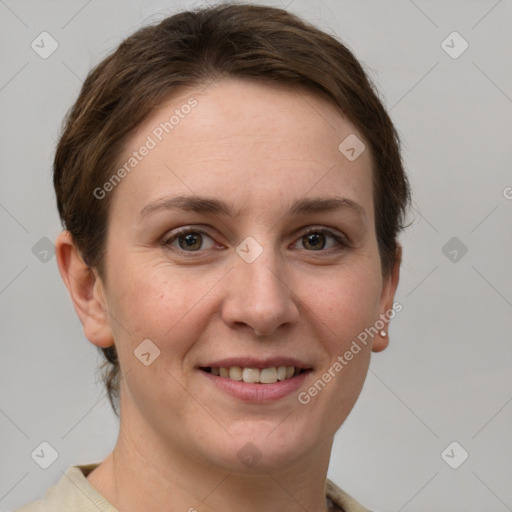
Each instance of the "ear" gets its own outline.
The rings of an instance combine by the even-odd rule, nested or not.
[[[394,311],[393,305],[395,293],[398,286],[399,280],[400,267],[402,259],[402,247],[398,243],[395,258],[395,259],[391,273],[385,278],[381,295],[380,304],[380,309],[381,317],[389,319],[389,311]],[[375,336],[372,349],[373,352],[379,352],[385,349],[389,344],[389,326],[387,321],[384,329],[388,335],[383,338],[379,333]]]
[[[55,243],[56,257],[61,276],[68,290],[76,312],[83,326],[85,335],[90,342],[99,347],[103,348],[113,345],[114,341],[108,320],[107,305],[105,297],[103,283],[95,270],[90,268],[83,260],[74,244],[69,231],[63,231],[58,236]]]

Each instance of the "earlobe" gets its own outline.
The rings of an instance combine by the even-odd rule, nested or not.
[[[384,328],[375,336],[372,348],[372,352],[380,352],[389,346],[389,315],[391,311],[395,312],[393,307],[395,294],[399,281],[400,267],[402,259],[402,247],[398,243],[393,268],[390,274],[384,282],[381,297],[381,317],[386,319]]]
[[[76,312],[83,326],[85,335],[90,342],[99,347],[107,347],[115,344],[110,327],[106,300],[102,281],[95,271],[88,266],[83,260],[73,241],[69,231],[63,231],[58,235],[55,245],[57,262],[61,276],[68,290]]]
[[[385,330],[386,334],[384,336],[382,332],[380,332],[375,336],[372,347],[372,352],[379,352],[383,350],[388,347],[389,343],[389,339],[386,331]]]

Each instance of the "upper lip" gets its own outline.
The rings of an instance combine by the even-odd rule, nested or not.
[[[244,368],[256,368],[260,369],[273,367],[286,366],[293,366],[300,369],[310,369],[313,367],[306,363],[291,357],[279,357],[259,358],[247,357],[231,357],[213,361],[199,366],[203,368],[210,367],[222,367],[226,368],[238,366]]]

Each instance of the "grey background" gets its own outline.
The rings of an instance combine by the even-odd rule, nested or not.
[[[337,435],[328,476],[369,508],[382,511],[512,511],[512,271],[512,199],[512,143],[512,1],[334,1],[278,0],[266,4],[285,6],[343,40],[368,67],[403,139],[404,155],[414,193],[413,223],[402,237],[404,260],[397,297],[404,307],[391,324],[391,347],[373,356],[368,379],[355,409]],[[114,447],[118,424],[106,399],[96,369],[100,360],[94,348],[85,338],[50,251],[45,253],[44,237],[54,240],[60,229],[51,182],[51,160],[63,116],[74,100],[88,70],[141,24],[157,21],[169,13],[205,2],[137,1],[30,1],[0,0],[0,115],[1,151],[0,219],[2,234],[0,277],[1,330],[0,375],[0,511],[9,511],[41,495],[69,465],[100,461]],[[30,456],[43,440],[51,444],[60,456],[44,471]],[[48,31],[60,46],[44,60],[30,46],[42,31]],[[455,440],[470,456],[458,469],[452,469],[440,455]],[[447,54],[440,43],[455,30],[470,44],[457,59]],[[461,460],[462,448],[447,451],[453,464]],[[462,49],[460,40],[447,39],[453,51]],[[453,236],[456,244],[442,249]]]

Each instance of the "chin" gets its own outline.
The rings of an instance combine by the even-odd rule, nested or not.
[[[286,425],[286,420],[280,423],[273,422],[271,428],[268,421],[262,426],[260,421],[251,425],[244,421],[244,427],[239,427],[237,433],[230,429],[230,436],[226,435],[222,440],[214,441],[204,449],[211,449],[212,445],[218,449],[215,454],[209,452],[209,458],[217,465],[226,470],[239,473],[261,473],[265,474],[292,465],[307,455],[308,451],[313,451],[317,444],[311,433],[311,429],[307,432],[300,433],[295,426]]]

